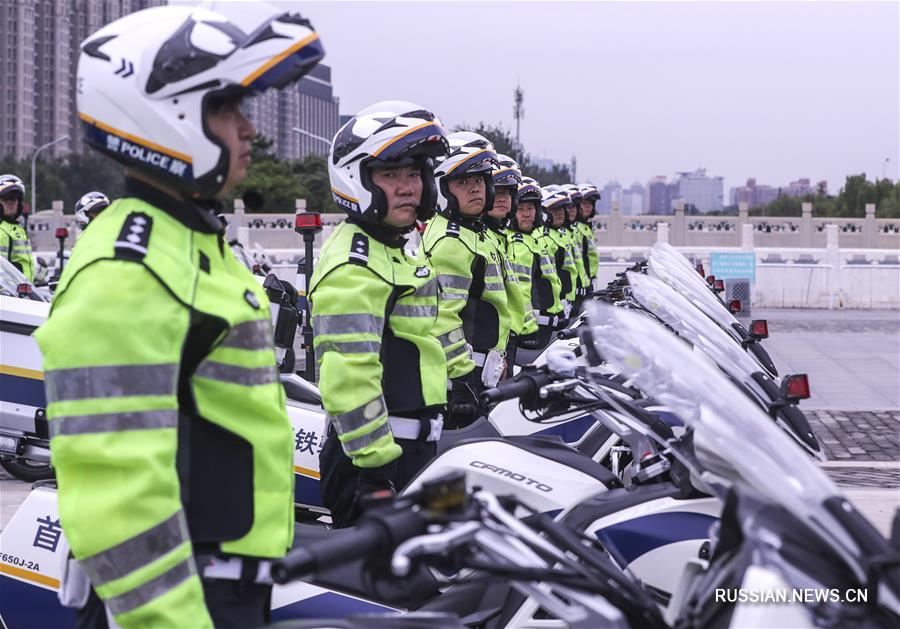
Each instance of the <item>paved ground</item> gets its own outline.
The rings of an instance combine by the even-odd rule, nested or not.
[[[879,529],[887,533],[894,513],[900,504],[900,311],[758,310],[754,310],[753,317],[769,320],[770,337],[765,344],[781,374],[806,372],[810,377],[812,397],[801,405],[823,445],[828,459],[822,466],[832,479]],[[0,469],[0,531],[4,527],[28,492],[29,485],[11,478]]]

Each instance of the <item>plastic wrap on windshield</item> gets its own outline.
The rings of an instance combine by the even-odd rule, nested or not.
[[[835,522],[822,505],[825,499],[841,493],[820,469],[811,462],[805,452],[785,435],[763,411],[753,404],[713,365],[697,357],[686,344],[661,326],[631,311],[602,304],[589,304],[586,308],[592,331],[592,342],[599,355],[633,381],[636,386],[670,409],[695,431],[695,452],[701,465],[708,465],[710,471],[734,483],[746,483],[794,513],[805,521]],[[840,526],[836,524],[828,528],[848,548],[855,548]]]
[[[718,326],[711,325],[707,317],[690,301],[665,283],[653,277],[628,271],[627,276],[631,295],[641,305],[668,325],[681,336],[700,349],[722,368],[735,377],[745,380],[755,372],[763,371],[758,363],[727,333]]]
[[[735,318],[709,289],[705,283],[695,271],[689,273],[678,264],[660,255],[655,255],[652,250],[648,259],[648,274],[659,279],[687,298],[708,316],[724,328],[731,330],[733,323],[738,323]],[[697,284],[698,280],[702,284]]]

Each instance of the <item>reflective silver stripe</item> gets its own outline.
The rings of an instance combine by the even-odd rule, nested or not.
[[[487,354],[480,352],[473,352],[472,356],[472,360],[475,362],[476,366],[483,367],[486,361]]]
[[[326,335],[356,333],[368,333],[380,336],[383,331],[384,318],[367,313],[349,314],[319,315],[313,317],[312,322],[314,333],[318,335]]]
[[[433,318],[437,316],[438,311],[437,306],[402,305],[396,305],[392,311],[392,315],[407,317],[412,317]]]
[[[531,271],[529,267],[522,265],[513,263],[511,266],[513,272],[520,274],[530,275]]]
[[[469,354],[469,346],[465,344],[451,351],[445,353],[446,361],[450,361],[460,356]]]
[[[415,296],[428,297],[432,297],[437,295],[438,281],[435,276],[426,283],[420,287],[415,290]]]
[[[465,300],[468,298],[468,294],[444,292],[440,295],[442,300]]]
[[[438,340],[444,348],[465,339],[463,329],[459,327],[445,334],[437,336]]]
[[[500,267],[495,264],[491,263],[486,265],[485,273],[485,277],[489,276],[494,277],[502,276]]]
[[[273,347],[273,342],[271,322],[267,319],[242,322],[232,327],[228,334],[221,344],[221,347],[255,350],[269,349]]]
[[[117,365],[49,370],[45,372],[45,389],[48,402],[55,402],[96,398],[135,396],[174,395],[177,391],[178,364],[154,364],[152,365]]]
[[[505,291],[505,287],[503,283],[489,282],[485,282],[484,289],[486,291],[496,291],[500,292]]]
[[[344,354],[355,354],[374,353],[379,354],[381,349],[381,345],[379,341],[348,341],[344,342],[330,341],[322,341],[315,345],[315,355],[317,361],[321,359],[325,352],[332,351]]]
[[[29,245],[29,241],[26,239],[12,239],[11,242],[12,246],[24,246]]]
[[[387,420],[383,424],[371,432],[345,442],[340,442],[345,453],[349,455],[353,452],[361,449],[370,445],[379,439],[387,435],[391,434],[390,425]]]
[[[471,283],[471,277],[457,276],[458,275],[441,274],[439,277],[439,282],[442,287],[447,288],[453,288],[463,290],[468,290]]]
[[[274,365],[261,367],[245,367],[231,365],[210,360],[202,362],[195,372],[195,376],[217,381],[246,386],[257,386],[278,382],[278,376]]]
[[[346,413],[332,416],[328,414],[328,418],[334,425],[339,434],[344,434],[358,429],[386,414],[387,412],[386,405],[383,397],[379,397],[371,401]]]
[[[550,257],[544,256],[540,259],[542,267],[543,266],[548,266],[552,267],[554,266],[554,262],[553,261]]]
[[[52,419],[49,424],[51,436],[74,435],[168,428],[178,427],[178,410],[152,410],[145,411],[69,416],[63,416]]]
[[[181,509],[164,521],[149,529],[106,550],[89,557],[79,560],[79,564],[83,567],[95,587],[121,578],[153,562],[190,539],[184,513]]]
[[[178,586],[196,574],[196,569],[192,557],[186,559],[167,571],[136,588],[118,596],[109,598],[103,601],[114,615],[124,614],[156,599]]]

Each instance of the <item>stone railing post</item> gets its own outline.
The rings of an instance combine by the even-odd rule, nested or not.
[[[738,216],[736,226],[737,237],[743,249],[744,247],[745,235],[746,231],[744,226],[749,224],[749,205],[747,201],[743,201],[738,203]],[[752,247],[752,235],[751,237],[751,249]]]
[[[876,216],[876,205],[868,202],[865,206],[865,220],[863,228],[864,236],[864,248],[873,248],[875,243],[876,229],[876,224],[875,220]]]
[[[802,205],[802,213],[800,230],[801,242],[801,248],[811,248],[813,240],[812,204],[809,202],[804,202]]]
[[[619,200],[613,200],[610,217],[609,228],[610,241],[609,246],[623,246],[623,228],[620,204]]]
[[[683,199],[677,199],[674,204],[674,212],[673,231],[672,244],[678,246],[683,246],[687,244],[686,239],[685,203]]]
[[[840,252],[838,244],[838,225],[830,224],[825,226],[826,236],[826,251],[825,260],[827,267],[827,287],[829,294],[829,309],[833,308],[835,294],[841,291],[840,280]]]
[[[244,203],[242,199],[234,199],[234,213],[232,219],[233,225],[231,233],[233,238],[237,240],[241,246],[245,248],[249,247],[249,228],[246,224],[245,207]]]
[[[669,243],[669,224],[666,222],[658,222],[657,225],[657,243]]]
[[[754,247],[754,226],[748,223],[741,226],[741,249],[744,251],[753,251]]]

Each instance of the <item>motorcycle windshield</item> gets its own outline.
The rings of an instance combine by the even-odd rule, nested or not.
[[[688,270],[668,253],[655,247],[650,250],[648,257],[648,274],[661,280],[669,285],[688,299],[707,316],[718,324],[730,334],[734,334],[732,326],[737,320],[711,291],[704,281],[695,270]]]
[[[630,378],[635,385],[667,407],[693,429],[695,454],[701,467],[729,484],[738,485],[745,484],[782,506],[835,542],[845,556],[859,558],[859,550],[844,528],[824,507],[824,500],[842,494],[824,472],[814,465],[802,449],[783,433],[760,408],[749,402],[736,386],[710,361],[651,319],[636,312],[603,304],[587,304],[592,341],[599,356]]]
[[[15,297],[19,297],[18,286],[21,284],[30,284],[26,277],[10,262],[6,258],[0,257],[0,292],[4,295]],[[42,301],[46,301],[46,299],[38,293],[32,291],[32,294],[36,296]]]
[[[761,371],[761,367],[741,346],[737,345],[729,334],[716,325],[710,325],[709,319],[686,298],[665,283],[653,277],[628,271],[627,275],[631,296],[642,306],[672,328],[676,332],[710,357],[724,370],[735,378],[746,383],[752,383],[752,373]]]

